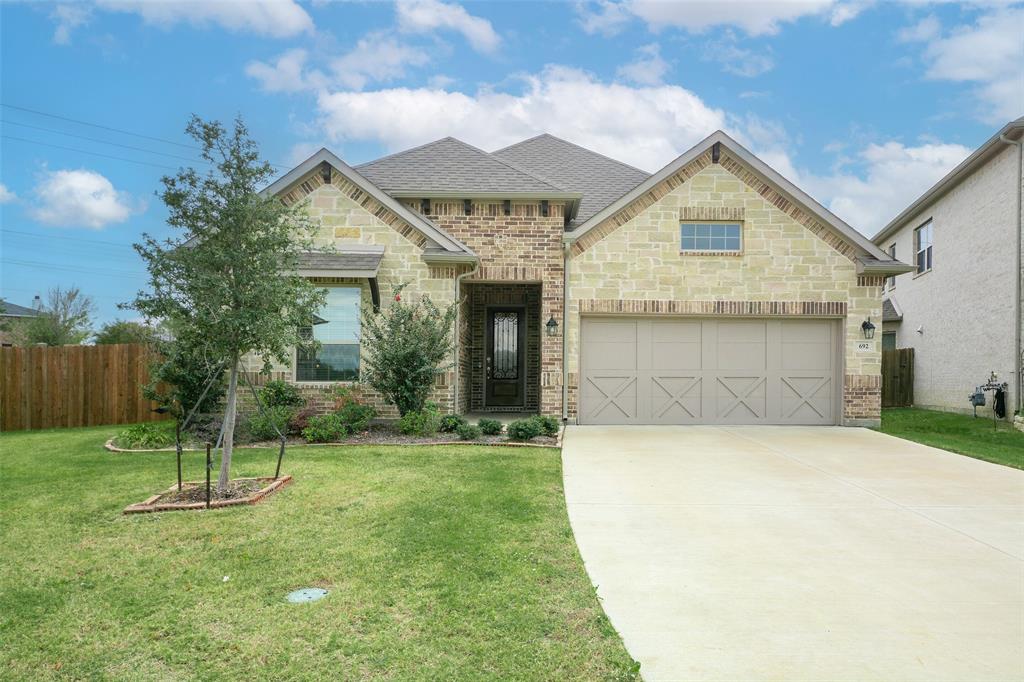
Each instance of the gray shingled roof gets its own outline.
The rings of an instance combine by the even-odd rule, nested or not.
[[[581,192],[583,196],[574,224],[585,222],[588,218],[626,193],[648,178],[651,174],[549,134],[543,134],[496,151],[492,155],[528,172],[572,191]]]
[[[360,174],[389,194],[440,192],[494,193],[565,192],[565,188],[534,176],[528,171],[515,167],[477,148],[451,137],[439,140],[354,167]]]
[[[383,255],[383,251],[352,251],[327,253],[321,252],[305,252],[300,255],[299,264],[300,271],[308,271],[312,270],[323,271],[375,272],[378,268]]]
[[[38,311],[27,307],[0,300],[0,315],[14,317],[34,317],[39,315]]]
[[[883,302],[883,311],[882,318],[883,322],[898,322],[902,320],[902,315],[899,314],[891,300],[885,299]]]

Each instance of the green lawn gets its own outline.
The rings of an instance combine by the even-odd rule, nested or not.
[[[116,429],[95,428],[0,435],[2,542],[0,550],[0,679],[444,679],[575,680],[635,679],[634,665],[601,609],[574,544],[565,509],[558,451],[538,448],[432,447],[293,448],[283,470],[295,476],[295,483],[258,506],[223,510],[122,516],[120,509],[170,485],[174,479],[174,453],[111,454],[100,446]],[[276,452],[244,450],[237,452],[234,476],[271,475]],[[292,606],[283,600],[287,592],[303,586],[326,586],[331,594],[320,602]],[[186,474],[199,479],[202,454],[187,454]]]
[[[1003,421],[994,430],[992,420],[981,417],[912,408],[894,408],[882,410],[881,432],[980,459],[1024,470],[1024,434]]]

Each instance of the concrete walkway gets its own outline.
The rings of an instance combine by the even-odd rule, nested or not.
[[[566,433],[563,452],[566,497],[571,523],[589,574],[608,614],[647,680],[975,681],[1024,679],[1024,473],[865,430],[833,427],[571,427]]]

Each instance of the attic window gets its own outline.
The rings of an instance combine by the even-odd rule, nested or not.
[[[742,242],[742,227],[740,223],[696,223],[681,223],[681,251],[695,253],[731,253],[740,254]]]

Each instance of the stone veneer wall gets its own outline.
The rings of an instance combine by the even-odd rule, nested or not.
[[[562,318],[562,244],[564,204],[550,201],[547,217],[542,215],[541,201],[512,201],[511,215],[505,216],[503,202],[481,200],[472,202],[471,215],[466,216],[463,201],[432,201],[428,217],[455,238],[470,246],[481,258],[481,269],[475,276],[463,279],[463,285],[474,282],[540,283],[541,320]],[[281,196],[285,202],[308,201],[308,212],[323,225],[316,241],[319,245],[374,244],[386,247],[378,273],[382,307],[390,304],[392,287],[406,282],[405,296],[429,295],[442,308],[454,300],[456,275],[470,271],[468,266],[428,266],[422,259],[423,249],[431,244],[427,237],[340,175],[333,172],[331,183],[326,185],[316,169]],[[540,340],[542,357],[539,408],[547,414],[561,413],[561,338],[542,336]],[[459,353],[460,380],[459,405],[454,405],[454,370],[440,374],[431,397],[445,411],[468,411],[471,391],[470,364],[467,353]],[[338,384],[302,382],[299,388],[320,408],[326,409],[334,403],[331,394]],[[359,286],[362,291],[361,306],[372,305],[366,280],[316,279],[323,285]],[[384,417],[396,417],[396,411],[366,386],[358,386],[366,402],[375,405]],[[468,303],[462,305],[461,328],[456,331],[464,348],[471,334]],[[294,370],[284,365],[274,366],[271,377],[293,381]],[[259,370],[262,364],[254,358],[245,358],[242,366],[251,373]],[[419,201],[406,201],[408,207],[418,212],[421,208]]]
[[[642,314],[833,316],[844,319],[843,422],[849,424],[876,423],[880,417],[880,333],[865,351],[858,351],[858,343],[864,342],[860,324],[868,317],[881,320],[880,278],[857,276],[852,249],[728,156],[724,148],[720,164],[711,163],[710,153],[700,157],[576,243],[570,263],[570,287],[568,355],[571,414],[575,418],[577,402],[580,313],[615,312]],[[741,255],[700,255],[680,253],[680,223],[682,219],[741,221],[744,227]]]

